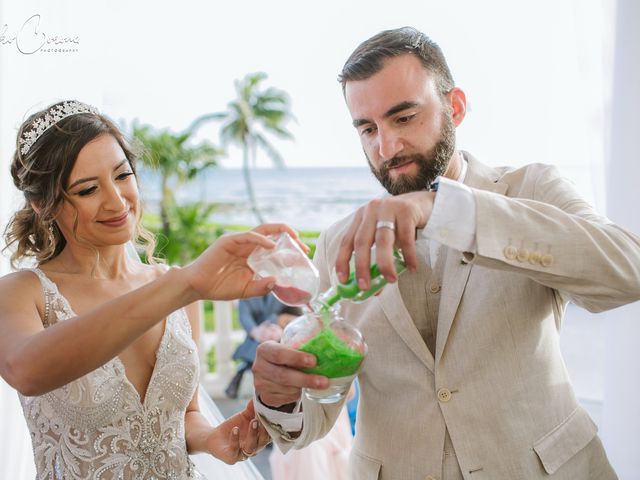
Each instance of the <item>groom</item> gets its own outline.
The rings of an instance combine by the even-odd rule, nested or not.
[[[640,299],[640,240],[595,212],[551,166],[536,164],[518,168],[491,168],[455,146],[455,129],[465,118],[466,100],[464,92],[456,87],[440,47],[419,31],[409,27],[382,32],[361,44],[348,59],[340,76],[346,103],[372,172],[392,195],[373,201],[322,233],[314,260],[322,275],[322,288],[328,288],[333,266],[342,282],[346,279],[349,257],[355,252],[356,276],[362,289],[368,286],[369,249],[375,242],[380,270],[392,283],[377,297],[361,304],[343,304],[343,315],[362,330],[370,352],[359,375],[361,391],[355,442],[350,461],[352,478],[392,480],[615,479],[593,421],[577,401],[561,356],[558,337],[564,311],[569,300],[593,312],[609,309]],[[259,346],[254,370],[257,412],[280,449],[301,448],[328,433],[342,405],[320,405],[301,396],[301,387],[326,388],[328,379],[303,373],[298,370],[315,362],[314,357],[269,341]],[[402,249],[410,270],[397,277],[391,259],[394,245]]]

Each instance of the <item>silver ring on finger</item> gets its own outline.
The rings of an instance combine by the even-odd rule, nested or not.
[[[244,449],[241,449],[241,452],[245,458],[246,459],[252,457],[256,455],[256,453],[255,451],[251,453],[246,452]]]
[[[385,228],[391,230],[391,231],[395,231],[395,223],[391,221],[384,221],[380,220],[382,221],[377,221],[376,225],[376,229],[381,229]]]

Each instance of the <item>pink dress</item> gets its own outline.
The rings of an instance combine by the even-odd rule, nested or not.
[[[347,409],[343,408],[332,430],[323,438],[300,450],[291,450],[283,455],[275,445],[269,458],[270,462],[273,480],[299,480],[303,478],[307,480],[348,480],[348,460],[353,441]]]

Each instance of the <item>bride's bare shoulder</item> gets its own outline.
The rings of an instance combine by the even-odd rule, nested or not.
[[[6,275],[0,278],[0,311],[6,312],[10,310],[21,309],[28,310],[24,307],[29,307],[29,310],[34,307],[39,308],[43,300],[43,291],[41,282],[36,273],[28,270],[21,270]]]
[[[40,280],[35,272],[28,270],[21,270],[19,271],[13,272],[0,277],[0,296],[5,296],[9,291],[18,292],[33,293],[40,292],[42,289]]]

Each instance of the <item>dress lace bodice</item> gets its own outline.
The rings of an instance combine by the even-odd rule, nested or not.
[[[32,441],[38,480],[126,480],[203,479],[189,458],[186,448],[184,425],[185,412],[198,383],[198,358],[188,319],[182,308],[167,317],[163,336],[156,357],[156,363],[143,402],[135,388],[126,377],[124,366],[118,357],[86,375],[44,395],[29,397],[19,395]],[[68,302],[60,293],[56,285],[39,269],[34,269],[42,283],[45,294],[45,326],[76,316]]]

